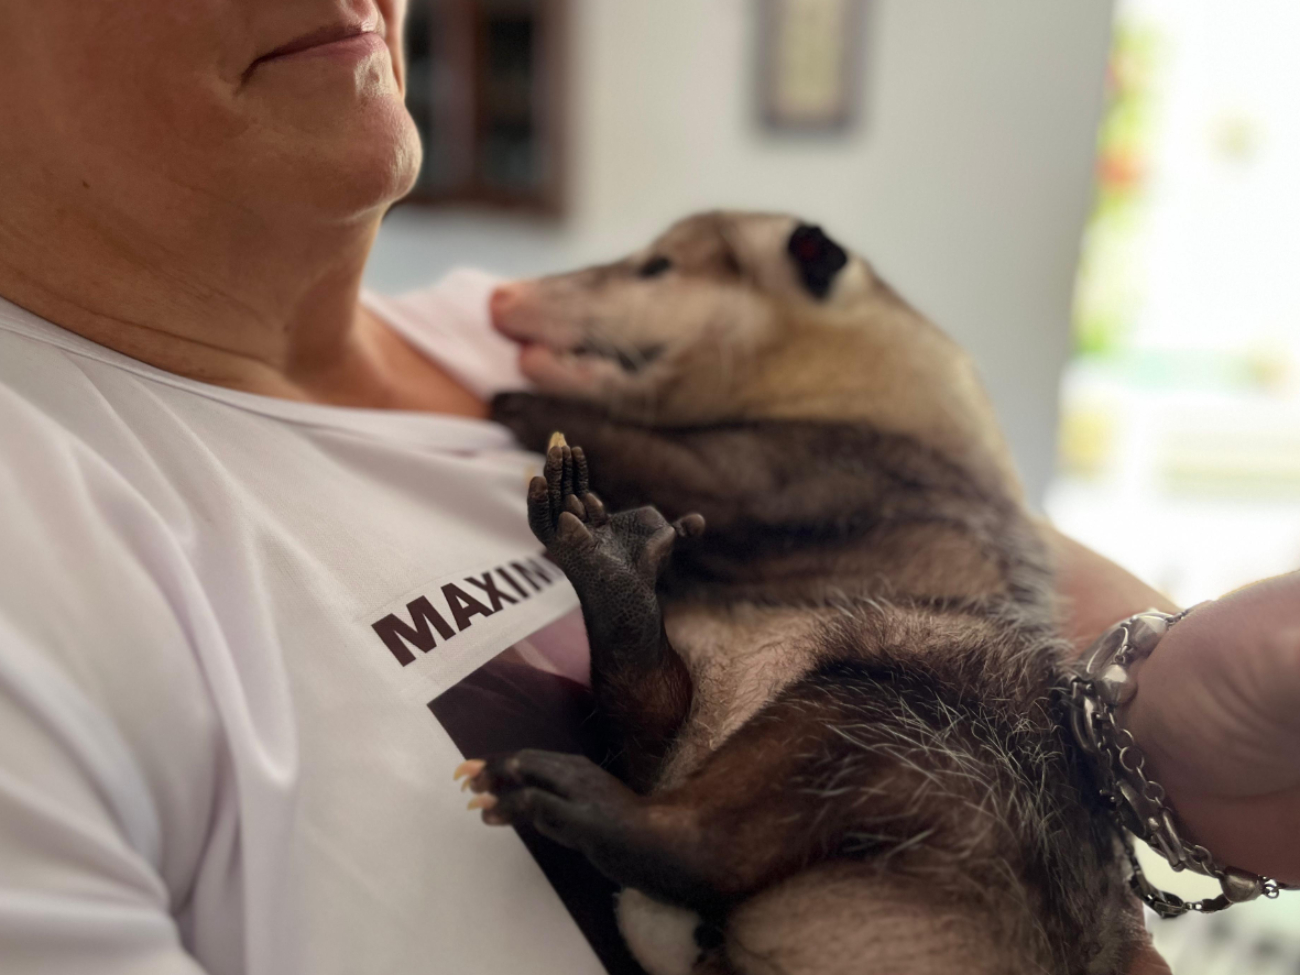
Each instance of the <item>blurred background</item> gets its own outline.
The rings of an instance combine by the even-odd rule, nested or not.
[[[977,355],[1032,491],[1041,499],[1054,468],[1059,377],[1070,353],[1071,296],[1085,220],[1092,204],[1094,159],[1112,11],[1108,2],[1020,0],[847,0],[652,0],[533,0],[417,0],[435,25],[428,35],[415,20],[410,47],[430,56],[410,80],[417,114],[425,114],[432,171],[423,189],[433,202],[402,205],[387,220],[371,265],[369,283],[383,292],[417,286],[462,263],[513,275],[530,275],[621,256],[693,210],[718,206],[793,211],[872,259],[884,276]],[[843,63],[852,91],[846,116],[830,111],[804,125],[768,116],[765,76],[785,72],[800,87],[798,64],[822,65],[828,57]]]
[[[1300,189],[1300,5],[1293,0],[1078,0],[1063,4],[1013,0],[412,0],[409,103],[426,140],[426,161],[416,193],[388,217],[369,270],[368,285],[387,293],[418,287],[463,264],[514,276],[545,273],[620,256],[692,210],[721,206],[796,212],[869,257],[885,277],[976,356],[1032,497],[1061,527],[1189,604],[1300,564]],[[1215,915],[1152,924],[1176,974],[1300,972],[1300,894]]]
[[[1260,578],[1300,568],[1300,292],[1295,285],[1300,253],[1300,7],[1291,0],[1118,0],[1108,60],[1105,111],[1100,131],[1094,207],[1085,232],[1073,312],[1073,355],[1062,376],[1059,464],[1046,496],[1047,513],[1065,530],[1191,605]],[[1286,895],[1219,914],[1150,922],[1155,941],[1177,975],[1300,973],[1300,897]],[[1217,893],[1214,883],[1175,877],[1154,855],[1143,858],[1173,891],[1198,897]]]

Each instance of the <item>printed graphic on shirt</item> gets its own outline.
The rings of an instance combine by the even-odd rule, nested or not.
[[[392,612],[372,624],[372,628],[403,667],[415,662],[415,650],[426,653],[438,646],[434,631],[444,641],[449,642],[472,625],[475,616],[488,617],[510,606],[515,606],[553,584],[560,572],[556,567],[544,568],[537,559],[528,558],[497,566],[479,575],[467,575],[459,582],[446,582],[439,587],[441,612],[427,595],[420,595],[405,606],[410,621]],[[503,585],[514,592],[501,590]]]
[[[404,697],[425,701],[440,694],[500,652],[576,608],[576,596],[560,570],[539,553],[526,553],[433,581],[393,601],[367,617],[371,645],[384,666],[401,686]]]
[[[528,748],[584,754],[601,765],[608,762],[607,738],[590,693],[586,634],[574,592],[560,570],[541,553],[530,552],[430,582],[370,615],[366,620],[375,656],[398,683],[404,701],[419,695],[464,757],[481,757]],[[597,872],[584,857],[523,828],[518,834],[611,975],[642,975],[617,930],[614,909],[617,887]]]
[[[583,754],[600,764],[609,764],[608,736],[587,687],[568,677],[530,663],[525,643],[505,651],[427,704],[464,756],[480,758],[530,748]],[[610,975],[644,975],[618,933],[614,912],[617,886],[594,869],[583,855],[556,844],[532,830],[520,828],[518,833]]]

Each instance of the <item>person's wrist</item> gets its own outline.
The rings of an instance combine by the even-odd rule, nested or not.
[[[1118,837],[1128,852],[1133,887],[1148,906],[1164,917],[1173,917],[1191,910],[1211,912],[1264,895],[1274,898],[1286,884],[1225,861],[1190,835],[1154,767],[1128,727],[1120,721],[1121,711],[1130,716],[1140,697],[1135,673],[1187,614],[1167,614],[1152,609],[1120,621],[1104,633],[1067,676],[1062,688],[1072,739],[1108,810]],[[1221,886],[1221,895],[1189,903],[1149,882],[1134,851],[1131,836],[1143,841],[1163,855],[1175,870],[1189,869],[1215,878]]]
[[[1293,838],[1300,829],[1300,682],[1300,631],[1289,622],[1300,609],[1300,575],[1260,583],[1199,607],[1167,635],[1135,675],[1136,694],[1118,717],[1144,755],[1152,776],[1161,783],[1189,840],[1205,846],[1222,862],[1290,884],[1300,883],[1300,850]]]

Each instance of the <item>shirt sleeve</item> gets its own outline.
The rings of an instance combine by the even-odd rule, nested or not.
[[[362,297],[364,304],[400,332],[405,338],[453,375],[466,387],[485,400],[503,391],[527,389],[529,385],[518,367],[519,347],[493,328],[488,305],[491,294],[503,279],[479,270],[463,268],[452,271],[432,286],[393,297],[365,291]]]
[[[210,726],[199,674],[173,649],[184,641],[182,628],[125,544],[128,526],[143,524],[138,507],[106,467],[48,418],[0,385],[0,634],[0,970],[6,975],[192,975],[203,970],[183,947],[175,916],[207,825]]]
[[[157,868],[161,833],[147,788],[127,746],[114,727],[44,656],[25,646],[17,633],[0,617],[0,967],[8,975],[84,975],[195,975],[203,970],[183,948],[170,910],[168,890]]]

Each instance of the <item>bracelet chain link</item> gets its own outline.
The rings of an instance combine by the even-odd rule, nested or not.
[[[1190,611],[1172,615],[1153,610],[1125,619],[1107,631],[1084,656],[1082,663],[1068,673],[1061,694],[1069,712],[1068,726],[1075,743],[1091,765],[1101,799],[1110,811],[1130,866],[1130,885],[1137,896],[1158,915],[1169,919],[1193,911],[1210,914],[1258,897],[1276,898],[1281,891],[1296,888],[1220,863],[1204,846],[1184,840],[1164,788],[1146,773],[1146,759],[1130,732],[1118,724],[1116,713],[1136,695],[1132,666],[1148,657],[1165,633]],[[1148,879],[1137,857],[1132,837],[1142,840],[1163,856],[1175,871],[1188,870],[1218,879],[1222,891],[1218,896],[1189,901],[1157,887]]]

